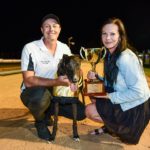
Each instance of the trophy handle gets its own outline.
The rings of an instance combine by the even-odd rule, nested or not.
[[[96,62],[94,62],[95,65],[99,62],[105,58],[106,54],[106,48],[104,47],[100,48],[93,48],[92,51],[94,52],[98,51],[97,56],[98,54],[98,58]],[[102,51],[104,51],[103,54],[102,56]]]
[[[105,47],[103,46],[101,49],[101,51],[104,51],[104,53],[102,57],[101,58],[102,61],[105,57],[106,56],[106,52],[107,52]]]
[[[94,63],[96,64],[100,61],[104,59],[106,55],[107,52],[105,47],[100,48],[100,51],[99,52],[97,61]],[[103,54],[102,56],[102,51],[104,51]]]
[[[80,55],[82,58],[83,59],[88,61],[87,55],[88,57],[87,50],[83,47],[81,47],[80,51]],[[83,57],[83,53],[84,51],[84,55]]]
[[[97,62],[98,63],[105,58],[106,54],[106,48],[104,47],[100,48],[90,48],[90,50],[91,54],[96,53],[97,53],[97,57],[98,56],[96,61],[94,62],[90,62],[92,66],[92,70],[95,71],[96,67]],[[81,56],[83,60],[89,61],[88,55],[89,57],[88,49],[84,48],[85,47],[81,47],[80,50],[80,56]]]

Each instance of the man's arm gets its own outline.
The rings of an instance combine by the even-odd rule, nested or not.
[[[70,84],[70,83],[66,76],[61,76],[55,79],[51,79],[39,77],[35,76],[35,75],[34,71],[24,71],[22,72],[23,76],[23,80],[26,87],[42,86],[48,87],[53,86],[58,86],[60,85],[65,86],[69,86]]]

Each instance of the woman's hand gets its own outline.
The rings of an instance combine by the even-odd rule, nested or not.
[[[89,72],[88,70],[87,78],[91,80],[92,79],[96,79],[96,75],[95,77],[96,74],[97,73],[90,70]]]
[[[96,98],[100,98],[109,99],[108,93],[106,93],[106,95],[97,96],[93,96]]]
[[[96,98],[92,97],[90,99],[92,103],[96,103]]]

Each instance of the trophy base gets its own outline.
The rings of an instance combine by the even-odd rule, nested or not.
[[[89,81],[85,80],[84,97],[85,96],[105,96],[106,94],[104,89],[104,85],[103,82],[98,80],[99,81]]]

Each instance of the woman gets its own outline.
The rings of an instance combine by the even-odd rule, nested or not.
[[[86,106],[85,114],[88,118],[98,122],[104,122],[104,127],[94,130],[91,134],[100,134],[105,132],[109,133],[114,134],[119,137],[122,141],[133,144],[138,144],[140,137],[149,121],[149,102],[148,100],[150,96],[150,91],[144,73],[141,62],[132,50],[128,47],[126,32],[123,24],[121,20],[117,18],[109,18],[103,25],[101,31],[101,38],[103,46],[107,49],[107,52],[104,63],[104,73],[105,75],[103,79],[105,87],[106,92],[106,96],[103,96],[98,98],[92,99],[92,103]],[[95,73],[90,70],[86,76],[90,79],[98,78],[101,79],[101,77]]]

